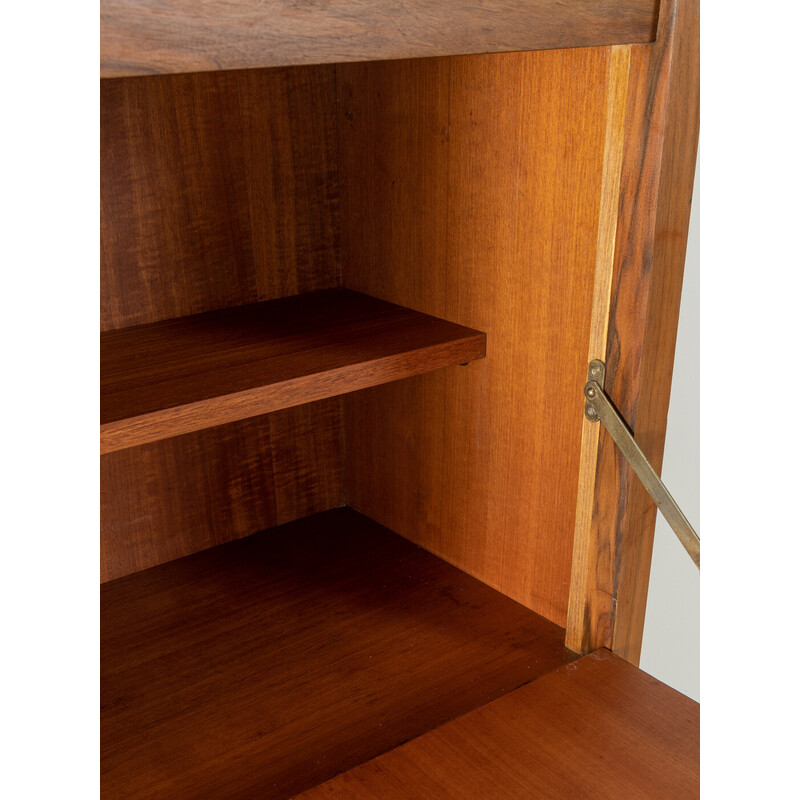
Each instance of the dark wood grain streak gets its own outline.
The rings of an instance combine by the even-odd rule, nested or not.
[[[425,0],[404,0],[390,3],[371,0],[339,0],[295,2],[288,0],[149,0],[101,0],[101,76],[108,77],[143,74],[250,68],[294,64],[311,64],[576,47],[653,41],[659,0],[484,0],[480,2]]]
[[[492,798],[507,800],[625,799],[658,800],[688,800],[699,797],[699,705],[606,651],[596,651],[380,757],[303,794],[303,800],[338,798],[345,800],[407,800],[412,797],[445,800],[481,800]]]
[[[339,286],[341,282],[338,255],[338,186],[335,129],[335,88],[333,67],[300,68],[140,78],[101,82],[101,330],[109,330]]]
[[[348,290],[336,289],[109,332],[101,335],[101,453],[108,452],[421,374],[441,367],[467,362],[485,356],[486,338],[483,333]]]
[[[657,471],[662,463],[697,146],[699,110],[699,16],[697,0],[664,0],[657,44],[632,48],[631,65],[607,351],[606,390],[635,433],[636,440]],[[568,629],[568,643],[583,652],[605,645],[635,664],[639,661],[657,509],[605,431],[599,442],[592,534],[592,557],[586,597],[570,599],[583,607],[580,624]]]
[[[111,580],[343,504],[344,499],[342,414],[340,400],[336,398],[104,455],[101,459],[101,581]]]
[[[460,370],[449,370],[355,394],[346,399],[347,491],[350,505],[559,624],[566,622],[580,452],[586,344],[590,325],[604,156],[610,49],[583,49],[338,65],[342,206],[342,267],[345,286],[487,332],[487,358]]]
[[[563,630],[349,509],[339,509],[106,584],[102,588],[102,787],[105,800],[162,800],[287,798],[509,691],[575,658],[563,645]]]

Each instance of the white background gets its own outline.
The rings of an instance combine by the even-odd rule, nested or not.
[[[700,699],[700,573],[660,513],[657,520],[640,667],[658,679],[696,700]],[[670,492],[699,534],[700,506],[700,215],[699,179],[696,175],[690,223],[664,457],[661,476]]]

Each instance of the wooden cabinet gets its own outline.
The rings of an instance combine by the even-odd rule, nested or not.
[[[462,770],[442,756],[433,771],[426,754],[444,752],[466,736],[487,759],[482,773],[503,797],[535,795],[546,759],[522,760],[510,784],[491,782],[493,757],[477,731],[517,713],[515,746],[543,748],[546,736],[527,741],[520,731],[553,724],[546,708],[585,706],[580,697],[612,691],[615,710],[593,709],[601,737],[626,728],[631,742],[602,785],[667,797],[672,784],[635,766],[661,752],[673,771],[676,797],[697,792],[697,706],[635,670],[641,641],[656,509],[607,434],[583,416],[587,364],[597,357],[607,364],[606,389],[658,470],[663,448],[698,131],[698,9],[693,0],[406,2],[102,1],[101,6],[101,369],[103,790],[105,798],[282,798],[313,790],[316,796],[428,797],[436,784],[466,798]],[[590,780],[586,743],[561,725],[552,735],[574,787]]]

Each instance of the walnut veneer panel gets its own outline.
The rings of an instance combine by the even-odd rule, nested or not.
[[[638,444],[656,469],[660,470],[663,455],[699,129],[699,3],[695,0],[663,0],[658,40],[654,45],[632,47],[626,113],[607,345],[604,350],[607,367],[605,389],[632,429]],[[584,499],[588,512],[577,528],[567,642],[582,653],[605,645],[635,664],[639,661],[644,622],[657,508],[608,434],[600,430],[595,458],[586,461],[583,474],[590,479],[594,491]]]
[[[392,2],[369,0],[263,0],[257,3],[250,0],[101,0],[101,74],[106,77],[167,72],[188,72],[311,63],[337,62],[538,49],[653,41],[659,0],[483,0],[479,3],[462,0],[403,0]]]
[[[484,357],[485,334],[346,289],[333,289],[103,333],[101,337],[101,453],[116,450],[329,397]]]
[[[125,79],[101,82],[101,331],[339,286],[341,280],[338,259],[338,190],[336,164],[334,68],[307,67],[288,70],[263,70]]]
[[[207,800],[247,800],[289,797],[406,741],[575,658],[562,644],[565,631],[351,510],[338,509],[103,585],[101,592],[102,789],[105,800]]]
[[[345,399],[349,504],[561,625],[566,619],[576,501],[585,375],[603,169],[610,48],[448,58],[337,67],[342,188],[342,267],[345,286],[487,332],[487,358],[463,368],[358,393]]]
[[[116,578],[342,504],[344,500],[341,406],[336,398],[108,454],[101,458],[101,581]]]
[[[490,797],[506,800],[543,800],[633,798],[644,800],[686,800],[699,797],[699,705],[607,651],[596,651],[423,736],[302,795],[303,800],[338,798],[349,800],[406,800],[410,798],[435,798],[443,800],[483,800]]]

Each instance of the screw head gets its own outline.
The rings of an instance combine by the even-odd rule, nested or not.
[[[601,370],[599,366],[593,366],[591,369],[591,374],[596,377],[600,376],[601,372]]]
[[[596,412],[594,408],[589,406],[586,410],[587,415],[591,417],[592,417],[596,416]]]
[[[594,398],[596,395],[596,390],[592,387],[588,387],[586,390],[586,396],[590,398]]]

